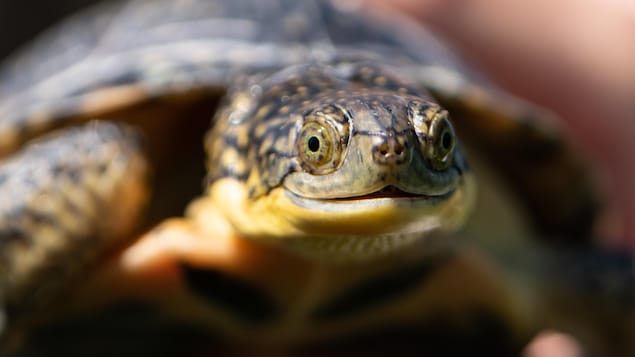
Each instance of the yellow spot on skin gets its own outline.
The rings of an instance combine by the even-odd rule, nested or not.
[[[428,130],[428,126],[426,121],[421,121],[421,123],[419,125],[419,129],[422,133],[426,133],[427,136]]]
[[[271,93],[274,94],[281,92],[283,88],[282,85],[278,84],[273,86],[269,89],[270,94]]]
[[[308,88],[305,86],[301,86],[297,88],[297,93],[301,95],[302,96],[306,96],[308,93]]]
[[[265,116],[269,113],[271,109],[271,105],[267,105],[260,107],[260,108],[256,113],[256,118],[261,118]]]
[[[436,108],[433,107],[429,109],[424,112],[426,119],[430,121],[433,120],[438,113],[440,109]]]
[[[233,97],[231,106],[236,110],[242,112],[248,112],[250,109],[252,101],[252,96],[250,93],[242,92]]]
[[[238,175],[242,175],[246,173],[247,169],[246,164],[244,160],[238,160],[233,163],[234,167],[234,169]]]
[[[276,141],[274,147],[275,150],[279,152],[285,152],[286,150],[286,146],[288,141],[287,137],[283,136],[280,136]]]
[[[273,139],[270,134],[269,136],[265,137],[261,144],[259,148],[258,154],[261,156],[263,156],[267,153],[265,152],[270,149],[273,144]]]
[[[207,151],[215,154],[220,153],[221,153],[226,144],[225,143],[224,141],[217,138],[213,138],[215,139],[210,139],[206,140],[206,147]],[[210,151],[210,147],[211,145],[211,149]]]
[[[379,86],[385,86],[387,83],[387,81],[386,77],[380,76],[379,76],[374,79],[374,83]]]
[[[290,110],[290,106],[286,105],[282,107],[278,110],[279,114],[283,114],[283,115],[288,113]]]
[[[230,147],[226,147],[222,153],[220,161],[220,165],[223,167],[233,167],[236,163],[240,161],[239,155],[238,154],[235,149],[234,149]]]
[[[248,140],[249,142],[248,134],[246,130],[243,130],[239,132],[237,136],[237,143],[239,147],[244,148],[248,146]]]

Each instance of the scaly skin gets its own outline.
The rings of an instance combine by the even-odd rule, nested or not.
[[[24,315],[32,316],[46,308],[49,298],[73,283],[76,276],[92,265],[98,255],[127,240],[139,220],[148,196],[148,166],[139,148],[138,134],[128,128],[105,122],[93,122],[83,126],[45,136],[25,147],[15,155],[0,164],[0,191],[3,198],[0,203],[0,241],[2,245],[0,256],[0,298],[5,308],[6,318],[10,323]]]
[[[462,157],[446,112],[426,94],[416,90],[415,86],[376,65],[360,63],[337,63],[332,66],[302,65],[292,67],[254,83],[249,81],[229,93],[226,106],[215,119],[217,123],[207,140],[209,180],[208,195],[222,210],[237,231],[253,239],[281,242],[302,250],[309,254],[354,259],[381,255],[420,238],[425,231],[429,234],[452,231],[462,224],[473,202],[474,188],[470,172]],[[315,140],[316,147],[311,151],[309,140]]]

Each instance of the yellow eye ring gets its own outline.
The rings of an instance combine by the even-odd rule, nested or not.
[[[321,175],[327,174],[336,170],[341,163],[344,153],[348,136],[348,116],[341,108],[330,105],[317,108],[307,113],[304,117],[304,123],[301,128],[296,143],[296,147],[300,164],[304,170],[312,174]]]
[[[305,162],[316,168],[325,165],[332,159],[334,146],[332,130],[322,124],[315,122],[307,122],[302,128],[300,133],[301,141],[300,154]]]
[[[448,118],[448,113],[435,103],[423,103],[419,101],[413,101],[408,104],[408,114],[411,122],[421,146],[422,154],[435,170],[445,170],[451,165],[454,151],[456,144],[456,136],[451,123]]]

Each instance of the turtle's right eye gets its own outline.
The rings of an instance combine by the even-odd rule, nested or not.
[[[344,153],[346,140],[342,140],[342,136],[340,132],[344,129],[346,135],[348,127],[343,128],[336,126],[340,119],[337,114],[345,114],[338,108],[330,106],[327,108],[322,108],[309,112],[305,117],[305,121],[300,131],[296,144],[298,155],[302,166],[308,173],[322,175],[335,171],[341,163]]]
[[[334,148],[336,145],[334,134],[331,129],[324,125],[314,122],[309,122],[304,125],[300,134],[299,153],[305,164],[309,166],[313,172],[320,171],[320,168],[328,164],[332,161],[334,154]]]

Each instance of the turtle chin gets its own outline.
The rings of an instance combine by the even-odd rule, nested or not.
[[[215,182],[210,192],[216,205],[239,234],[248,238],[281,246],[306,256],[340,260],[359,260],[380,256],[417,242],[429,242],[431,237],[443,237],[444,233],[455,230],[461,226],[471,210],[475,191],[475,185],[471,176],[464,176],[453,190],[437,195],[411,194],[391,188],[384,188],[354,197],[319,199],[302,197],[280,186],[257,198],[251,198],[243,182],[233,179],[225,179]]]
[[[338,212],[344,214],[348,212],[361,211],[394,207],[396,209],[403,207],[414,209],[421,207],[428,207],[438,205],[452,196],[455,190],[450,191],[442,194],[428,195],[424,194],[407,192],[395,186],[389,185],[378,190],[368,193],[344,197],[323,199],[310,198],[304,197],[295,193],[290,190],[285,190],[287,197],[296,205],[304,209],[327,212]]]
[[[463,205],[462,191],[459,187],[444,193],[432,195],[408,192],[393,186],[385,186],[379,189],[361,194],[342,197],[321,199],[303,196],[283,188],[284,195],[277,200],[279,212],[283,212],[301,230],[308,236],[335,237],[365,237],[369,239],[376,237],[402,236],[407,233],[411,235],[420,235],[431,231],[443,229],[449,225],[448,218],[460,212]]]
[[[332,261],[362,261],[380,258],[413,246],[422,254],[433,254],[448,246],[450,242],[446,233],[460,227],[471,208],[471,204],[466,197],[465,186],[439,195],[412,194],[390,187],[378,191],[358,196],[335,199],[317,199],[301,197],[289,191],[285,191],[285,196],[294,209],[285,214],[303,234],[293,239],[285,239],[281,241],[286,248],[312,259]]]
[[[439,234],[420,232],[398,232],[372,236],[357,236],[353,235],[305,237],[301,239],[288,240],[284,242],[285,248],[305,257],[315,260],[322,261],[345,262],[366,261],[385,257],[409,247],[418,246],[421,254],[433,255],[452,245],[448,239],[441,239]]]

